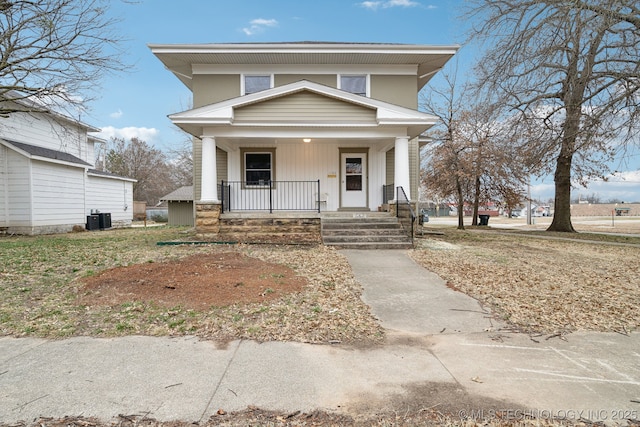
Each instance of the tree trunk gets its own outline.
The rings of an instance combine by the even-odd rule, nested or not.
[[[464,201],[462,189],[462,186],[458,177],[456,177],[456,185],[458,200],[458,225],[457,229],[464,230]]]
[[[547,231],[566,232],[575,232],[571,222],[571,172],[572,154],[563,155],[562,153],[558,156],[554,178],[555,184],[555,200],[553,220]]]
[[[473,208],[473,213],[472,226],[477,226],[478,224],[479,199],[480,191],[480,184],[481,184],[479,176],[476,176],[475,181],[474,197]]]

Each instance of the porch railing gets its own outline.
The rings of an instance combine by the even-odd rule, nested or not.
[[[259,181],[255,182],[239,181],[226,181],[222,180],[219,189],[219,195],[222,206],[222,212],[241,211],[267,211],[271,213],[275,211],[313,211],[320,212],[321,202],[320,181]]]
[[[404,191],[403,187],[397,187],[396,208],[396,215],[406,233],[411,240],[412,244],[414,243],[414,227],[416,216],[414,211]]]

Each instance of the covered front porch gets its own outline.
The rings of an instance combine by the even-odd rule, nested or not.
[[[196,202],[221,203],[221,213],[243,211],[273,212],[278,211],[307,211],[326,212],[355,210],[362,211],[379,211],[382,205],[395,198],[395,192],[388,193],[385,188],[402,187],[407,195],[411,198],[413,184],[411,174],[416,175],[417,164],[411,165],[409,150],[417,151],[407,136],[372,139],[320,138],[249,138],[229,140],[218,137],[202,137],[201,169],[199,198],[196,193]]]

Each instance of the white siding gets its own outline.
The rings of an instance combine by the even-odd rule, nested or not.
[[[33,226],[39,227],[44,226],[81,224],[85,223],[84,212],[84,169],[37,161],[32,161],[33,221]]]
[[[15,141],[42,147],[67,153],[75,156],[93,165],[94,163],[93,154],[89,152],[86,131],[70,123],[64,123],[64,125],[42,114],[13,113],[9,119],[3,119],[0,129],[0,136]]]
[[[275,181],[311,181],[320,180],[320,192],[327,201],[326,211],[338,211],[340,200],[340,148],[348,151],[349,147],[357,148],[368,147],[369,159],[369,190],[369,210],[376,210],[382,202],[382,186],[385,182],[385,153],[379,151],[375,144],[343,144],[337,141],[323,140],[307,144],[293,143],[279,143],[276,148]],[[242,181],[240,149],[228,152],[229,181]],[[243,146],[250,147],[250,143]]]
[[[126,225],[130,224],[133,218],[133,197],[132,182],[96,176],[88,176],[86,201],[84,215],[85,216],[90,214],[92,210],[111,214],[112,224]]]
[[[8,183],[7,202],[9,206],[9,222],[11,226],[31,226],[31,195],[30,172],[30,163],[28,159],[16,153],[11,150],[7,150],[7,159]]]

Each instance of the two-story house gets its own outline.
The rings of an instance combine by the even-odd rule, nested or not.
[[[418,110],[418,93],[457,51],[458,46],[430,46],[426,45],[300,42],[294,43],[207,44],[185,45],[149,45],[152,52],[193,94],[193,109],[170,115],[172,122],[194,137],[194,193],[196,226],[200,232],[213,234],[230,230],[242,223],[241,218],[268,217],[266,225],[276,229],[297,212],[299,218],[321,217],[326,212],[350,212],[362,214],[383,209],[401,191],[411,202],[418,199],[420,137],[437,119]]]
[[[103,213],[102,218],[107,218],[112,227],[131,225],[133,206],[132,187],[134,180],[95,170],[95,145],[104,141],[91,135],[99,129],[61,114],[37,112],[16,112],[0,119],[0,230],[13,234],[40,234],[72,231],[74,226],[85,228],[88,216],[97,212]],[[7,103],[16,103],[16,108],[27,110],[34,107],[24,100],[15,101],[10,97],[1,101]],[[103,229],[108,224],[103,220]]]

